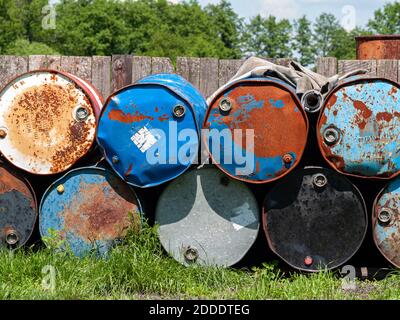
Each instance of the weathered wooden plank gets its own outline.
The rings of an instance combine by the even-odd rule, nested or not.
[[[153,57],[152,60],[152,74],[165,73],[174,73],[174,68],[170,59],[168,58],[157,57]]]
[[[364,69],[369,70],[368,75],[372,76],[376,76],[377,72],[377,61],[375,60],[340,60],[338,63],[338,74],[342,74],[354,71],[358,69]]]
[[[177,63],[176,72],[187,80],[197,88],[200,88],[200,58],[177,57]]]
[[[199,88],[205,97],[208,97],[216,91],[219,87],[218,73],[219,73],[218,66],[219,68],[219,63],[218,59],[212,58],[200,58],[200,86]]]
[[[47,55],[47,68],[50,69],[57,70],[61,70],[61,56],[53,55]]]
[[[133,83],[142,78],[151,74],[152,57],[138,56],[134,56],[132,59],[132,83]]]
[[[221,86],[227,83],[237,72],[243,63],[243,60],[225,60],[225,59],[219,61],[219,86]]]
[[[107,56],[92,56],[92,83],[95,88],[101,93],[105,100],[111,93],[111,57]]]
[[[330,77],[337,74],[337,58],[331,57],[319,57],[316,62],[316,66],[317,72],[318,73],[327,77]]]
[[[132,83],[132,55],[112,55],[112,77],[111,84],[112,82],[111,88],[113,92],[119,89]]]
[[[92,81],[92,57],[80,56],[76,56],[75,59],[75,68],[74,75],[75,75],[89,82],[90,84]]]
[[[73,56],[61,56],[60,66],[60,70],[74,74],[75,72],[75,57]]]
[[[61,64],[60,66],[62,71],[65,71],[77,76],[89,82],[91,82],[91,67],[92,61],[91,57],[75,56],[62,56],[61,59]]]
[[[28,57],[16,56],[0,56],[0,88],[2,88],[12,79],[20,74],[24,73],[28,71]]]
[[[30,55],[28,59],[28,69],[29,71],[41,69],[46,69],[47,67],[47,59],[46,55]]]
[[[377,63],[377,76],[380,77],[389,79],[397,82],[398,78],[399,68],[399,61],[397,60],[378,60]]]

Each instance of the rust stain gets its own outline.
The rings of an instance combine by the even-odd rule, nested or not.
[[[247,148],[246,143],[247,139],[245,134],[235,134],[234,129],[241,129],[243,133],[247,129],[254,129],[254,151],[257,157],[263,157],[267,158],[281,156],[287,153],[301,154],[303,152],[307,137],[307,124],[301,113],[292,112],[297,106],[289,92],[274,86],[264,86],[255,84],[253,85],[243,85],[235,87],[229,95],[230,101],[234,101],[232,109],[228,115],[215,118],[210,117],[208,123],[216,121],[220,124],[225,124],[232,132],[234,140],[237,144]],[[272,105],[271,101],[278,101],[282,101],[283,107],[279,108]],[[212,108],[217,110],[222,97],[214,103]],[[257,107],[253,107],[249,110],[251,104],[257,104]],[[262,106],[259,104],[264,101]]]
[[[168,121],[169,120],[169,116],[166,114],[161,115],[163,116],[158,117],[158,120],[161,122]]]
[[[362,101],[354,101],[353,104],[355,108],[356,109],[360,111],[360,115],[357,116],[355,120],[356,120],[356,124],[358,125],[361,130],[365,129],[367,123],[369,118],[371,117],[373,113],[372,112]]]
[[[134,213],[138,211],[137,201],[134,195],[130,189],[112,176],[109,180],[110,185],[106,182],[99,184],[92,184],[80,183],[79,190],[72,201],[72,205],[63,212],[64,216],[64,223],[65,231],[74,232],[85,241],[89,242],[98,241],[113,240],[124,237],[128,229],[133,224],[135,228],[139,227],[140,222],[138,216],[130,217],[129,212]]]
[[[36,208],[36,205],[34,197],[32,194],[32,192],[24,180],[11,170],[4,167],[0,165],[0,194],[2,194],[13,191],[13,190],[17,191],[22,194],[28,199],[32,202],[30,204],[31,208]]]
[[[84,102],[79,102],[79,92],[82,97],[81,91],[78,92],[73,84],[62,86],[55,84],[44,84],[39,86],[30,87],[15,97],[10,107],[4,117],[8,132],[9,140],[13,147],[31,160],[31,172],[40,172],[37,166],[41,163],[51,163],[51,172],[55,173],[63,171],[78,159],[85,155],[93,143],[94,135],[90,131],[95,128],[95,121],[90,119],[86,122],[76,122],[73,116],[73,112],[78,105],[87,108],[90,117],[94,114],[89,101],[85,96]]]
[[[379,121],[383,121],[390,122],[393,118],[395,116],[387,112],[381,112],[376,115],[376,119]]]
[[[124,113],[122,110],[111,110],[108,115],[109,119],[113,121],[118,121],[123,123],[127,123],[138,122],[145,120],[145,119],[154,120],[154,118],[150,116],[146,116],[138,113],[137,111],[135,114]]]
[[[125,176],[129,176],[131,173],[133,168],[133,164],[130,164],[130,165],[128,169],[124,174]]]

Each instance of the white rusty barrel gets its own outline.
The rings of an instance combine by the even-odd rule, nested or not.
[[[40,175],[56,174],[65,171],[90,150],[95,140],[96,121],[102,105],[102,98],[95,88],[87,82],[69,73],[51,70],[37,70],[20,75],[8,83],[0,92],[0,151],[5,158],[15,166],[28,172]]]

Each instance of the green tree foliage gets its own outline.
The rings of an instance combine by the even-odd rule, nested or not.
[[[48,1],[46,0],[0,0],[0,53],[6,52],[8,47],[19,38],[23,38],[29,41],[41,41],[40,37],[42,32],[42,8],[47,5]]]
[[[221,0],[217,3],[202,7],[197,0],[187,0],[176,3],[165,0],[58,0],[55,5],[56,15],[55,28],[43,28],[43,20],[48,12],[48,0],[0,0],[0,54],[52,54],[57,52],[64,55],[98,55],[127,54],[176,57],[181,56],[188,56],[228,58],[240,58],[246,55],[256,55],[274,58],[296,57],[305,65],[313,64],[316,56],[334,56],[340,59],[355,59],[355,36],[365,34],[365,30],[358,28],[350,32],[344,30],[333,14],[322,13],[313,24],[304,16],[296,21],[280,20],[273,16],[264,17],[259,14],[246,22],[234,12],[229,0]],[[400,33],[400,2],[396,1],[375,12],[375,17],[368,22],[368,32],[383,33]]]
[[[315,44],[313,40],[313,34],[311,22],[304,16],[296,21],[295,22],[295,33],[293,41],[294,47],[297,52],[299,56],[299,62],[303,65],[309,65],[314,63],[315,59],[316,52],[316,48]]]
[[[366,34],[366,31],[361,28],[357,28],[350,32],[347,32],[340,24],[333,14],[322,13],[316,20],[314,27],[314,38],[317,56],[329,56],[336,57],[339,59],[356,59],[356,49],[355,37],[361,35]]]
[[[400,2],[396,1],[393,3],[389,3],[385,5],[383,9],[378,9],[374,14],[374,18],[368,21],[368,25],[369,31],[378,34],[400,34]]]
[[[37,42],[29,42],[28,40],[24,39],[17,39],[17,40],[13,42],[8,46],[4,52],[4,54],[11,55],[33,55],[42,54],[51,55],[55,55],[60,54],[52,48],[43,43]]]
[[[258,14],[246,25],[244,35],[244,41],[245,51],[249,54],[254,54],[259,56],[279,58],[283,58],[292,56],[291,36],[292,26],[288,19],[278,20],[273,15],[266,18],[264,18]]]

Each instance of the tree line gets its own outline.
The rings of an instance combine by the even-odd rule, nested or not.
[[[177,4],[164,0],[61,0],[52,6],[48,6],[48,0],[0,0],[0,54],[24,55],[35,54],[95,55],[127,54],[171,57],[186,56],[228,58],[235,59],[253,55],[278,58],[295,57],[304,65],[312,64],[317,56],[333,56],[339,59],[355,59],[355,36],[374,33],[383,34],[391,34],[400,33],[400,2],[391,3],[376,11],[366,26],[357,28],[350,32],[345,30],[334,15],[324,12],[312,23],[305,15],[298,20],[278,19],[273,16],[264,17],[259,15],[247,20],[239,16],[233,9],[228,0],[222,0],[217,4],[210,4],[203,7],[195,0],[189,0]]]

